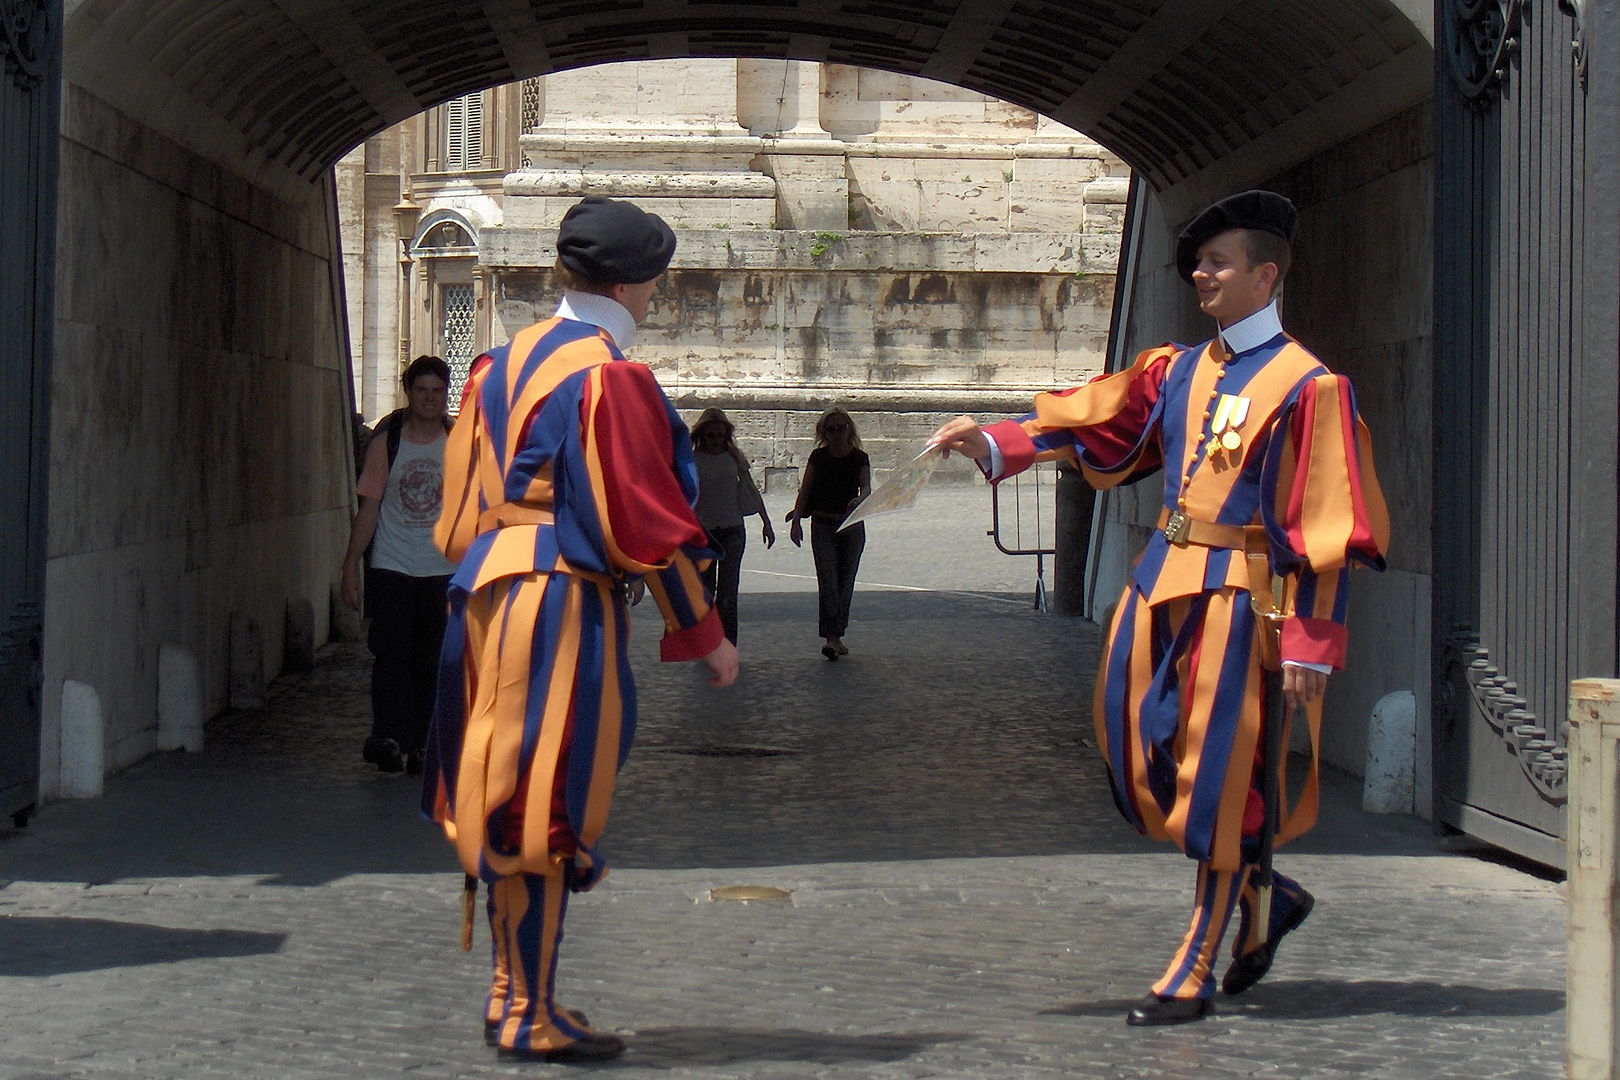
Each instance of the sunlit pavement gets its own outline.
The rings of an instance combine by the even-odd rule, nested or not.
[[[641,726],[603,845],[614,873],[571,907],[558,985],[565,1002],[629,1041],[626,1057],[604,1068],[627,1075],[726,1077],[1562,1077],[1564,904],[1561,887],[1433,836],[1425,822],[1361,814],[1356,783],[1331,776],[1322,826],[1278,858],[1319,897],[1315,914],[1283,947],[1270,977],[1203,1023],[1165,1030],[1128,1029],[1122,1014],[1158,974],[1186,926],[1193,866],[1179,854],[1135,837],[1112,808],[1088,721],[1096,628],[1030,611],[1033,563],[993,554],[983,490],[927,492],[921,511],[874,522],[844,661],[819,656],[809,548],[753,546],[745,558],[741,680],[726,692],[708,689],[696,667],[656,664],[657,612],[636,611]],[[202,755],[160,754],[110,779],[103,799],[50,804],[24,831],[0,834],[0,1077],[464,1077],[561,1070],[497,1064],[478,1022],[489,963],[483,925],[473,954],[458,950],[460,873],[445,842],[417,816],[415,780],[380,774],[359,760],[367,713],[367,653],[353,644],[326,649],[315,673],[278,681],[268,711],[219,717]],[[711,888],[763,885],[787,891],[783,902],[713,902]]]

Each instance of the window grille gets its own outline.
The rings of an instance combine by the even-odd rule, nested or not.
[[[451,371],[447,397],[453,408],[457,407],[475,355],[475,317],[474,286],[470,283],[444,285],[441,290],[442,328],[442,356]]]
[[[445,171],[458,171],[481,168],[483,155],[483,93],[476,93],[450,101],[445,107]]]
[[[540,94],[541,84],[539,78],[523,79],[521,86],[522,133],[534,132],[540,125]]]

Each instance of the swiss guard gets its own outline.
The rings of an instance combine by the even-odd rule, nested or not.
[[[566,212],[558,231],[556,278],[565,288],[557,312],[475,360],[445,452],[444,502],[434,539],[458,568],[449,585],[450,612],[424,779],[423,809],[453,841],[467,876],[462,946],[470,949],[472,908],[478,880],[485,882],[495,970],[484,1014],[484,1035],[501,1059],[583,1063],[616,1057],[626,1044],[557,1002],[553,984],[569,895],[591,889],[607,871],[597,844],[605,825],[617,772],[629,753],[637,719],[628,651],[628,595],[644,586],[665,614],[664,661],[705,660],[715,687],[734,682],[739,662],[699,577],[714,554],[692,509],[698,482],[688,431],[647,367],[624,359],[676,243],[665,222],[628,202],[589,197]]]
[[[1032,414],[984,427],[962,416],[936,431],[932,443],[976,459],[993,481],[1045,460],[1072,459],[1095,488],[1108,488],[1164,470],[1160,518],[1113,613],[1094,698],[1094,723],[1118,808],[1139,832],[1174,843],[1198,864],[1191,925],[1162,976],[1126,1017],[1129,1025],[1151,1026],[1195,1021],[1213,1012],[1216,956],[1235,906],[1241,921],[1220,989],[1239,995],[1267,974],[1280,940],[1306,920],[1315,900],[1303,886],[1271,868],[1271,847],[1307,831],[1316,821],[1321,699],[1330,673],[1345,664],[1348,571],[1355,563],[1382,570],[1390,530],[1366,428],[1358,415],[1352,387],[1283,330],[1277,306],[1299,217],[1286,197],[1252,190],[1219,201],[1195,217],[1177,239],[1176,266],[1218,328],[1212,340],[1192,347],[1169,344],[1140,353],[1129,369],[1063,392],[1037,395]],[[1312,755],[1296,801],[1287,804],[1286,749],[1296,713],[1304,715]]]

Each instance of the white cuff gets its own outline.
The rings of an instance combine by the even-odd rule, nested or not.
[[[1004,470],[1005,463],[1002,452],[994,439],[988,432],[983,432],[984,436],[989,446],[990,450],[988,457],[976,459],[976,462],[989,480],[996,480],[1000,478]]]
[[[1332,665],[1319,663],[1290,660],[1284,660],[1282,665],[1286,668],[1290,666],[1318,672],[1325,675],[1331,675],[1333,671]]]

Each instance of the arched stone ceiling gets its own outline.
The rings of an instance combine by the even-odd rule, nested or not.
[[[681,0],[68,0],[65,67],[67,79],[204,155],[277,187],[313,179],[362,139],[447,98],[503,82],[602,62],[689,56],[798,58],[874,67],[951,82],[1032,108],[1093,135],[1146,175],[1156,188],[1192,199],[1210,190],[1261,178],[1425,97],[1432,85],[1431,52],[1414,0]]]

